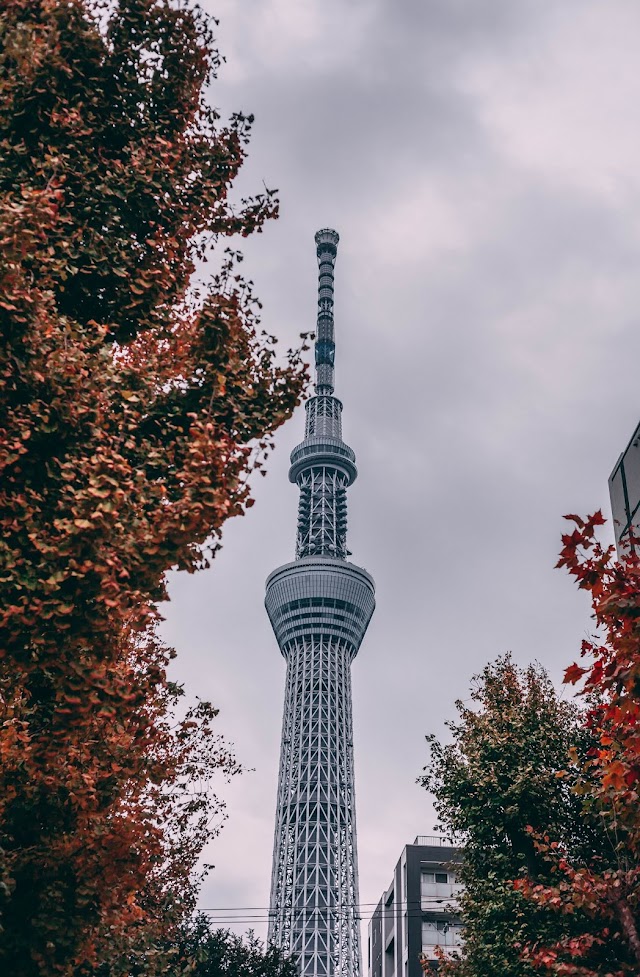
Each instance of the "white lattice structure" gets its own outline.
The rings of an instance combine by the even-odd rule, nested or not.
[[[307,402],[305,440],[292,451],[290,477],[300,490],[295,562],[276,569],[267,580],[266,607],[287,668],[274,848],[269,939],[297,959],[302,977],[359,977],[361,969],[359,942],[357,850],[356,841],[350,668],[374,610],[374,585],[369,573],[346,561],[346,490],[356,477],[355,454],[342,440],[341,421],[342,403],[333,396],[334,357],[333,272],[339,235],[333,230],[322,230],[315,235],[319,267],[319,305],[316,344],[317,395]]]

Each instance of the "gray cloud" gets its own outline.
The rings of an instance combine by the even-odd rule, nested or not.
[[[206,5],[221,18],[219,37],[227,62],[210,97],[226,112],[239,108],[256,113],[255,133],[239,190],[280,187],[283,217],[244,247],[247,269],[264,303],[264,325],[288,342],[314,326],[316,276],[313,233],[318,226],[335,225],[342,235],[336,271],[337,391],[345,403],[345,437],[356,451],[361,477],[350,492],[350,548],[378,582],[378,609],[353,671],[361,901],[373,904],[386,884],[401,847],[435,823],[428,799],[414,782],[425,760],[424,732],[440,732],[484,662],[509,648],[519,661],[541,660],[558,682],[590,624],[586,601],[554,567],[564,512],[607,507],[607,475],[639,418],[637,384],[640,235],[640,139],[633,125],[640,85],[634,43],[640,27],[640,9],[629,0],[571,0],[567,3],[460,0],[360,3],[343,0],[224,0]],[[256,484],[256,507],[229,526],[217,565],[196,577],[173,576],[165,632],[179,652],[175,675],[221,707],[220,725],[252,772],[226,789],[230,821],[208,855],[217,866],[202,892],[205,906],[267,906],[284,671],[262,604],[266,573],[292,557],[297,493],[287,480],[288,452],[303,437],[301,414],[281,431],[268,478]]]

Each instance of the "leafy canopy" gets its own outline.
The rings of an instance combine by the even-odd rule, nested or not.
[[[520,674],[507,657],[486,668],[472,694],[477,711],[458,703],[462,721],[451,725],[453,743],[443,747],[433,740],[432,764],[423,782],[433,791],[444,826],[463,840],[465,892],[462,901],[466,940],[460,960],[444,964],[444,972],[467,977],[482,977],[493,970],[512,975],[554,974],[560,977],[622,977],[637,973],[640,966],[640,658],[640,560],[635,550],[617,562],[613,547],[603,547],[595,534],[604,521],[599,511],[586,519],[571,514],[573,531],[564,535],[559,563],[591,597],[596,633],[582,643],[583,664],[574,663],[566,670],[564,683],[579,686],[586,707],[580,711],[558,699],[547,677],[535,667]]]
[[[496,972],[505,977],[529,977],[537,971],[531,961],[522,960],[523,947],[541,940],[550,943],[584,930],[588,923],[579,911],[573,917],[558,916],[551,908],[533,903],[512,882],[525,877],[534,885],[550,882],[555,871],[536,839],[552,839],[577,857],[606,842],[598,825],[583,822],[581,800],[571,791],[577,775],[557,776],[567,765],[569,750],[575,748],[585,755],[590,742],[583,729],[581,714],[574,705],[559,699],[546,672],[539,665],[520,670],[507,655],[488,665],[474,681],[470,705],[457,701],[459,720],[449,724],[453,742],[443,745],[430,736],[431,760],[421,783],[435,795],[436,808],[444,830],[460,843],[463,861],[461,877],[466,887],[461,897],[464,943],[459,960],[444,965],[444,972],[464,977],[479,977]]]
[[[584,723],[593,743],[586,757],[574,754],[571,773],[575,778],[574,793],[582,799],[584,821],[598,820],[608,839],[609,858],[595,847],[578,861],[568,851],[557,859],[558,877],[551,886],[536,886],[526,879],[520,880],[521,891],[537,905],[549,907],[565,918],[581,911],[591,920],[583,936],[528,947],[528,956],[543,971],[575,977],[637,974],[640,966],[640,759],[640,561],[633,551],[621,561],[615,560],[613,547],[603,547],[595,534],[604,521],[601,511],[585,519],[574,515],[566,517],[576,527],[565,536],[558,566],[567,568],[580,588],[590,593],[596,634],[581,643],[585,665],[572,664],[565,672],[565,682],[574,685],[582,681],[580,692],[589,704]],[[602,957],[607,956],[608,968],[603,968]]]
[[[214,710],[202,703],[181,722],[172,718],[178,691],[166,679],[168,652],[152,632],[169,567],[197,570],[216,547],[224,521],[251,505],[247,476],[262,465],[271,434],[289,416],[301,397],[306,374],[296,351],[277,364],[272,338],[259,331],[251,288],[237,273],[237,256],[229,251],[209,284],[196,294],[191,286],[197,260],[224,236],[257,232],[277,208],[269,191],[232,207],[228,193],[245,155],[251,119],[238,113],[223,127],[204,95],[220,61],[206,19],[196,7],[170,0],[124,0],[104,5],[84,0],[5,0],[0,9],[0,610],[3,638],[0,673],[0,969],[13,975],[68,974],[96,966],[116,947],[144,938],[149,945],[194,905],[193,866],[211,829],[203,793],[187,785],[207,781],[216,768],[232,774],[236,766],[210,728]]]
[[[251,931],[245,938],[241,938],[227,930],[213,930],[203,914],[199,914],[192,923],[181,929],[177,945],[179,963],[194,977],[261,977],[296,977],[299,969],[293,960],[284,958],[275,946],[265,948]]]

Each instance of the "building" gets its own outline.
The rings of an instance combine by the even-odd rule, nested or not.
[[[640,423],[626,448],[618,460],[609,479],[609,488],[617,551],[620,557],[629,552],[629,532],[635,537],[640,537]]]
[[[280,650],[287,664],[270,906],[269,940],[297,959],[302,977],[360,977],[359,927],[351,691],[351,668],[374,610],[374,582],[369,573],[347,561],[347,489],[356,478],[355,454],[341,438],[342,403],[334,395],[334,366],[333,275],[339,237],[336,231],[325,229],[315,235],[319,268],[319,302],[315,348],[316,378],[315,395],[306,404],[305,440],[292,451],[289,478],[300,487],[295,561],[276,569],[267,579],[265,604]]]
[[[433,962],[434,971],[437,967],[435,947],[440,946],[446,954],[461,945],[461,923],[456,911],[458,895],[462,887],[458,881],[456,873],[460,863],[458,852],[447,840],[437,836],[418,836],[412,844],[405,847],[394,871],[390,885],[381,898],[370,920],[368,934],[368,977],[422,977],[421,956]]]

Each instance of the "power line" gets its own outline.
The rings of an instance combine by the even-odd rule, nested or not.
[[[216,907],[203,907],[199,911],[212,912],[236,912],[259,911],[270,912],[270,906],[259,906]],[[431,896],[425,896],[410,900],[405,900],[393,901],[393,907],[403,907],[414,903],[423,902],[440,902],[455,899],[457,895],[453,894],[447,897]],[[380,904],[380,900],[376,902],[340,903],[336,908],[349,908],[376,907]]]
[[[414,909],[404,908],[405,904],[397,904],[395,908],[390,907],[378,915],[383,920],[393,919],[400,915],[413,919],[422,918],[425,914],[441,912],[448,915],[457,914],[458,908],[451,899],[435,899],[422,902],[421,906]],[[225,915],[220,915],[218,911],[204,908],[199,911],[215,914],[210,917],[210,921],[217,924],[250,924],[268,922],[277,915],[266,912],[253,914],[243,913],[231,916],[227,910]],[[304,913],[308,916],[328,916],[333,914],[344,915],[355,910],[355,914],[362,920],[370,920],[376,913],[372,911],[358,912],[357,907],[341,906],[308,909],[302,908],[286,912],[295,915]]]

